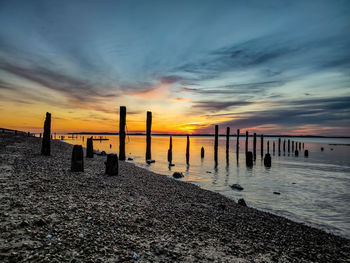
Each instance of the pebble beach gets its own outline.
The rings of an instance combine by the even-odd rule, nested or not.
[[[56,140],[51,140],[51,156],[40,156],[41,139],[20,134],[2,133],[0,137],[0,262],[350,262],[350,240],[323,231],[285,218],[240,205],[234,200],[171,177],[153,173],[128,162],[119,162],[119,176],[105,176],[105,164],[106,156],[96,156],[84,159],[84,172],[70,172],[72,145]]]

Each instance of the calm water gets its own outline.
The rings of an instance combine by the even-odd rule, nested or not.
[[[291,140],[305,142],[305,149],[309,149],[309,158],[304,158],[303,149],[299,153],[299,157],[295,157],[294,154],[283,154],[283,146],[281,156],[272,154],[272,167],[268,169],[264,167],[260,154],[260,139],[257,140],[257,159],[252,169],[245,167],[245,138],[240,139],[240,147],[239,162],[236,161],[236,137],[230,137],[229,165],[226,161],[226,141],[224,137],[219,137],[219,163],[216,169],[214,165],[213,154],[214,137],[191,137],[190,148],[190,167],[185,166],[186,137],[173,137],[173,162],[175,166],[169,169],[167,161],[167,152],[169,145],[169,137],[157,136],[152,136],[152,157],[156,162],[150,165],[145,164],[145,136],[127,136],[126,149],[127,157],[132,157],[135,164],[155,172],[170,176],[175,171],[183,172],[185,176],[182,180],[193,183],[203,188],[217,192],[234,199],[244,198],[249,206],[287,217],[295,221],[302,222],[345,237],[350,238],[350,146],[329,144],[350,144],[350,139],[314,138],[291,138]],[[103,151],[119,153],[118,136],[107,136],[108,141],[94,141],[94,148]],[[75,139],[69,138],[65,134],[65,139],[68,143],[85,145],[87,136],[86,135],[84,143],[81,136]],[[270,153],[272,153],[272,141],[276,141],[276,154],[278,138],[265,138],[265,152],[267,140],[270,140]],[[243,191],[232,190],[229,186],[236,183],[244,187]],[[200,150],[203,145],[205,149],[205,159],[200,159]],[[252,150],[252,138],[250,138],[249,149]],[[280,195],[272,194],[279,191]],[[324,151],[319,150],[324,146]]]

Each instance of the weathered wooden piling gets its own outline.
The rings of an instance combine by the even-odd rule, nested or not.
[[[105,163],[106,168],[105,173],[110,176],[117,176],[119,172],[119,169],[118,158],[117,154],[108,154],[107,157],[107,161]]]
[[[226,163],[230,162],[229,161],[229,143],[230,131],[230,127],[227,127],[226,134]]]
[[[169,142],[169,146],[168,153],[167,157],[169,165],[173,164],[172,163],[172,136],[170,136]]]
[[[304,144],[303,142],[302,147],[304,150]]]
[[[189,165],[190,151],[190,142],[189,135],[187,135],[187,139],[186,150],[186,164]]]
[[[286,141],[284,138],[283,145],[283,152],[285,155],[286,149]]]
[[[270,150],[269,145],[269,141],[267,141],[267,152],[269,155],[269,148]]]
[[[292,154],[294,151],[294,141],[292,141]]]
[[[74,145],[73,147],[71,161],[71,171],[74,172],[84,172],[84,166],[83,149],[81,145]]]
[[[30,132],[27,132],[27,136],[30,137]]]
[[[256,137],[256,133],[254,133],[253,138],[253,154],[254,162],[256,159],[256,145],[257,141]]]
[[[248,138],[249,134],[247,130],[246,132],[246,136],[245,147],[245,154],[247,154],[248,150]]]
[[[301,150],[301,142],[299,142],[299,150]]]
[[[288,139],[288,155],[290,152],[290,139]]]
[[[215,166],[217,166],[218,162],[218,125],[215,125],[215,132],[214,147],[214,158]]]
[[[240,133],[240,129],[237,129],[237,134],[236,149],[236,157],[238,163],[239,157],[239,141]]]
[[[47,112],[44,124],[44,129],[43,138],[42,142],[41,155],[49,156],[50,154],[50,146],[51,138],[50,140],[51,126],[51,114]]]
[[[281,152],[281,138],[279,138],[278,141],[278,153],[280,156]]]
[[[275,156],[275,141],[273,141],[273,153]]]
[[[93,137],[89,137],[91,138],[87,138],[86,156],[88,158],[92,158],[94,157],[93,148]]]
[[[253,165],[253,153],[249,151],[245,154],[246,156],[246,166],[248,167],[252,167]]]
[[[120,110],[119,129],[119,160],[125,161],[124,160],[126,159],[125,152],[125,141],[126,133],[125,135],[126,117],[126,107],[124,106],[120,106]],[[83,139],[84,141],[84,138]]]
[[[294,153],[294,156],[297,157],[298,157],[299,153],[300,152],[296,149]]]
[[[264,166],[267,167],[271,167],[271,156],[268,152],[266,155],[265,153],[264,162]]]
[[[42,138],[42,134],[41,132],[39,137]]]
[[[264,146],[264,137],[262,133],[261,135],[261,158],[263,158],[264,148],[263,150]]]
[[[2,133],[5,133],[5,129],[2,129]]]
[[[204,147],[201,147],[201,158],[204,158],[205,156],[205,151]]]
[[[310,151],[306,150],[304,152],[304,157],[308,157],[309,156],[309,152]]]
[[[14,130],[14,134],[17,135],[17,130]]]
[[[152,112],[148,111],[147,110],[147,115],[146,132],[146,161],[152,159],[151,156],[151,134],[152,116]]]

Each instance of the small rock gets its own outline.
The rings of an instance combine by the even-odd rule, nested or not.
[[[178,179],[179,178],[183,178],[184,176],[182,172],[174,172],[173,175],[174,178]]]
[[[83,238],[84,236],[83,232],[82,234],[81,232],[79,235],[80,238]]]
[[[238,204],[242,206],[246,206],[245,207],[247,206],[245,200],[242,198],[238,200]]]
[[[132,258],[136,260],[140,257],[139,256],[138,254],[134,252],[132,257],[134,257]]]
[[[51,239],[53,237],[51,236],[53,235],[49,234],[45,237]]]
[[[47,224],[46,223],[43,219],[40,219],[36,221],[35,220],[34,224],[39,227],[41,227]]]
[[[19,225],[21,227],[28,227],[29,226],[29,222],[27,220],[23,220]]]
[[[134,159],[130,157],[129,156],[127,160],[132,161]]]
[[[230,186],[232,189],[235,189],[240,191],[244,189],[243,187],[238,184],[234,184]]]
[[[280,192],[273,192],[273,194],[280,195]]]

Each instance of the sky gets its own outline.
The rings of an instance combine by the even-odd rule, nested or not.
[[[0,127],[36,132],[41,131],[46,112],[52,112],[52,129],[56,132],[103,131],[118,132],[119,106],[127,106],[127,128],[129,132],[144,132],[146,127],[146,111],[152,111],[153,118],[152,133],[213,133],[216,123],[222,133],[227,127],[265,134],[318,135],[349,136],[350,129],[350,1],[344,0],[315,1],[301,0],[251,1],[192,0],[178,1],[154,0],[98,1],[85,0],[33,1],[0,0]]]

